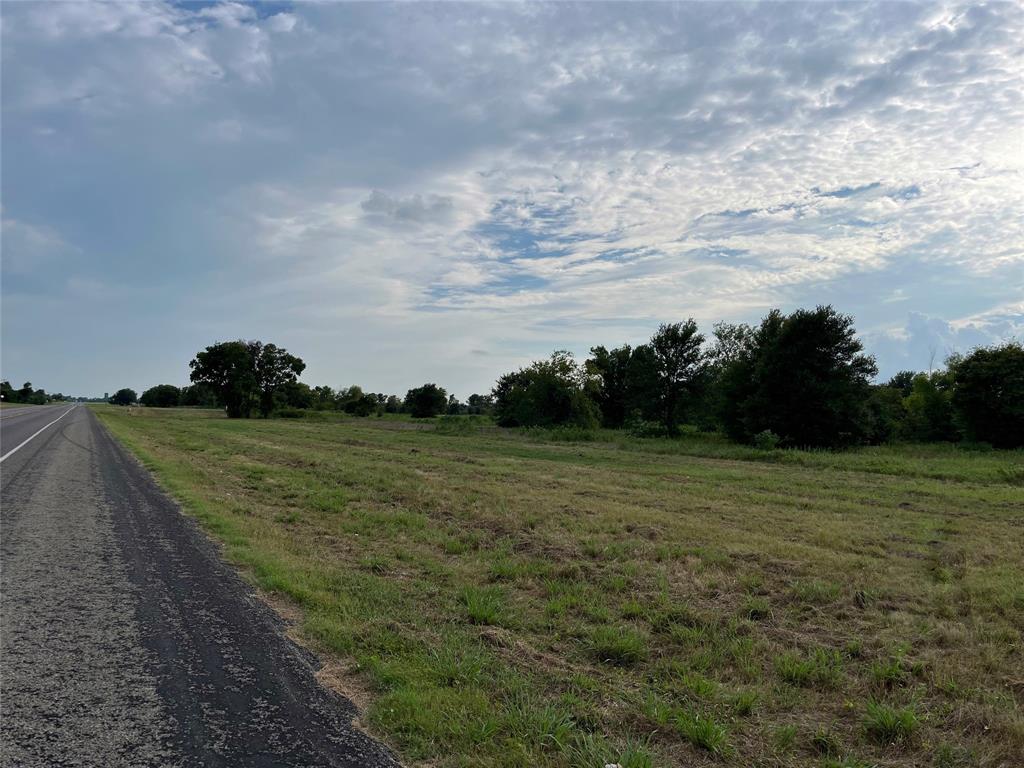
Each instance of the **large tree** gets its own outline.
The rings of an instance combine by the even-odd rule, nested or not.
[[[852,317],[838,313],[830,306],[820,306],[813,310],[799,310],[787,316],[776,310],[765,317],[759,327],[739,344],[734,361],[726,367],[720,380],[723,424],[730,436],[748,441],[761,431],[770,430],[780,437],[784,444],[795,446],[842,446],[864,441],[870,429],[870,415],[867,408],[870,380],[878,372],[872,357],[864,355],[862,343],[857,339]]]
[[[264,419],[273,411],[275,392],[287,385],[296,383],[299,376],[305,368],[305,362],[272,343],[263,344],[257,340],[248,344],[253,363],[253,373],[256,387],[259,394],[259,410]]]
[[[150,388],[144,391],[140,399],[141,404],[148,407],[175,407],[179,405],[181,398],[181,390],[176,386],[169,384],[162,384]]]
[[[1024,446],[1024,346],[1016,342],[1010,342],[1001,346],[976,349],[963,358],[955,358],[949,362],[953,383],[952,405],[968,436],[974,440],[988,442],[997,447],[1008,448]]]
[[[669,434],[674,436],[678,431],[678,423],[684,416],[688,407],[694,404],[705,383],[707,364],[703,348],[704,336],[699,333],[696,322],[691,318],[684,322],[661,325],[651,340],[650,346],[654,354],[657,374],[659,411],[662,423]]]
[[[265,417],[273,410],[275,393],[286,384],[294,383],[305,367],[303,361],[273,344],[240,340],[215,344],[198,353],[190,363],[190,378],[193,383],[205,385],[215,389],[230,418],[247,418],[256,406]]]
[[[593,396],[601,412],[602,425],[609,428],[621,428],[628,417],[630,406],[629,367],[633,349],[628,344],[623,346],[609,350],[602,346],[591,347],[591,356],[585,363],[585,371],[591,378]]]
[[[427,383],[420,387],[408,390],[404,405],[406,410],[415,418],[429,418],[445,412],[448,402],[448,396],[446,390],[433,383]]]
[[[240,340],[214,344],[199,352],[189,364],[191,370],[190,379],[193,383],[206,385],[214,389],[223,403],[230,418],[248,418],[254,406],[258,393],[252,356],[249,346],[246,342]]]
[[[132,388],[121,388],[110,398],[110,403],[116,405],[130,405],[138,401],[137,394]]]

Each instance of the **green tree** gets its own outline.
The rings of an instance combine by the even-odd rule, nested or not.
[[[32,399],[35,392],[32,386],[31,382],[25,382],[18,392],[18,398],[17,402],[28,403],[32,402]]]
[[[1011,448],[1024,446],[1024,347],[1018,342],[1009,342],[1000,346],[976,349],[966,356],[949,361],[953,384],[952,406],[968,437],[973,440],[988,442],[998,448]]]
[[[141,404],[148,407],[175,407],[180,404],[181,396],[181,391],[178,387],[168,384],[162,384],[150,388],[144,391],[140,399]]]
[[[430,418],[444,412],[448,401],[447,391],[432,383],[427,383],[420,387],[408,390],[405,400],[405,409],[415,418]]]
[[[4,402],[18,402],[18,393],[7,380],[3,380],[0,384],[0,393]]]
[[[137,394],[133,389],[127,388],[122,388],[115,393],[110,400],[110,403],[116,405],[130,405],[138,401]]]
[[[294,384],[305,368],[305,362],[272,343],[264,344],[258,341],[248,342],[248,346],[253,363],[253,377],[258,394],[260,414],[266,419],[273,410],[275,402],[275,393],[284,386]]]
[[[706,356],[703,350],[704,336],[699,333],[696,322],[691,318],[684,322],[661,325],[651,340],[650,345],[653,351],[657,374],[659,410],[662,424],[670,435],[678,434],[678,423],[695,404],[706,381]]]
[[[591,356],[585,363],[585,371],[591,378],[593,385],[593,397],[600,410],[603,426],[610,428],[621,428],[625,422],[630,410],[629,368],[633,350],[628,344],[611,350],[599,345],[590,349]]]
[[[254,360],[249,345],[245,342],[241,340],[214,344],[199,352],[190,363],[190,379],[193,383],[207,385],[216,391],[230,418],[248,418],[259,395],[255,372]]]
[[[313,408],[315,397],[312,389],[304,383],[292,381],[284,383],[274,395],[275,401],[275,407],[284,407],[298,409],[308,409]]]
[[[489,394],[484,395],[473,393],[467,399],[467,412],[476,415],[489,415],[493,409],[493,397]]]
[[[917,374],[916,372],[908,370],[901,370],[888,381],[883,386],[895,389],[900,392],[902,397],[907,397],[913,392],[913,381]]]
[[[548,360],[535,362],[530,366],[502,376],[498,381],[493,391],[495,418],[501,426],[551,426],[571,424],[591,429],[599,424],[599,410],[586,391],[586,376],[568,351],[555,351]]]
[[[223,407],[223,404],[218,402],[217,394],[210,386],[203,384],[194,384],[181,388],[180,401],[180,405],[185,406],[209,408]]]
[[[879,444],[891,442],[895,440],[901,435],[906,415],[903,397],[899,388],[887,384],[871,386],[866,406],[867,410],[868,425],[865,431],[865,438],[868,443]]]
[[[787,317],[776,309],[767,315],[754,333],[740,344],[734,361],[727,366],[722,376],[722,422],[728,433],[735,438],[750,442],[756,434],[769,430],[779,436],[785,445],[838,447],[866,441],[870,424],[867,403],[871,379],[877,371],[873,358],[863,354],[863,344],[857,339],[852,317],[838,313],[830,306],[820,306],[813,310],[798,310]]]
[[[955,441],[958,436],[953,420],[952,397],[952,381],[948,371],[937,371],[929,374],[921,373],[914,376],[911,394],[903,399],[906,413],[900,435],[905,439],[918,442]]]

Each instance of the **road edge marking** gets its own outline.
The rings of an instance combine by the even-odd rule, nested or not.
[[[2,456],[0,456],[0,463],[4,462],[4,461],[27,444],[37,436],[61,419],[73,410],[79,406],[76,405],[69,408],[56,419],[41,428],[21,443]]]

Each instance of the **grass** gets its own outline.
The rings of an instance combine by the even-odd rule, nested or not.
[[[604,431],[500,431],[481,419],[417,423],[401,418],[313,418],[231,421],[214,411],[95,408],[100,417],[224,547],[224,555],[263,590],[292,603],[302,618],[295,630],[322,655],[337,658],[370,703],[363,721],[412,765],[654,768],[664,766],[1012,765],[1024,751],[1022,628],[1024,624],[1024,498],[1019,481],[1024,453],[964,450],[950,446],[902,446],[833,453],[750,449],[697,433],[678,440],[638,439]]]
[[[866,732],[876,742],[882,744],[890,744],[909,740],[914,734],[919,725],[918,717],[912,707],[897,708],[880,702],[868,702],[864,723]]]

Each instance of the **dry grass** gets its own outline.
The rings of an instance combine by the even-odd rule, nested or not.
[[[616,435],[519,434],[444,423],[441,430],[391,419],[228,421],[211,412],[139,410],[131,419],[115,408],[98,407],[102,419],[225,546],[227,555],[263,589],[288,600],[303,612],[298,631],[333,658],[371,702],[365,720],[372,731],[393,743],[408,762],[450,766],[643,766],[1018,765],[1023,754],[1024,493],[1018,483],[1022,453],[887,448],[843,454],[758,453],[695,436],[679,442],[630,440]]]

